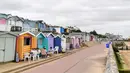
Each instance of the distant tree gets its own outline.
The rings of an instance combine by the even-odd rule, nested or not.
[[[83,32],[80,30],[72,30],[72,32]]]
[[[76,31],[78,32],[83,32],[80,30],[80,29]]]
[[[94,30],[90,32],[90,34],[97,35],[98,35],[96,31]]]
[[[69,28],[71,32],[82,32],[78,27],[74,26],[75,27],[69,26],[67,27]]]
[[[98,34],[98,38],[107,38],[107,36],[100,34]]]

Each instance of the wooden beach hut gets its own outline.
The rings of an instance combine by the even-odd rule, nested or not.
[[[71,36],[71,44],[73,49],[76,48],[76,41],[75,36]]]
[[[61,35],[61,43],[62,47],[61,45],[62,49],[62,52],[66,52],[66,36],[65,35]]]
[[[34,34],[28,31],[20,33],[17,37],[17,41],[15,42],[17,42],[16,47],[16,52],[18,53],[20,61],[21,60],[23,60],[24,56],[25,53],[29,53],[31,50],[32,49],[37,48],[37,39]]]
[[[54,42],[54,47],[58,46],[59,48],[59,52],[63,51],[61,49],[61,37],[59,35],[55,35]]]
[[[9,32],[0,32],[0,62],[6,62],[13,61],[15,58],[15,53],[16,49],[15,51],[16,41],[16,35],[13,34]]]
[[[78,48],[80,47],[80,38],[76,37],[75,38],[75,44],[76,42],[75,47]]]
[[[67,36],[66,39],[66,49],[70,50],[70,48],[71,38]]]
[[[37,48],[39,49],[43,49],[47,44],[47,39],[45,35],[41,32],[36,32],[38,33],[33,33],[36,35],[37,39]]]

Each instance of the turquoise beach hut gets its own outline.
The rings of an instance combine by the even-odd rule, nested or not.
[[[37,38],[37,48],[39,49],[43,49],[45,47],[47,51],[47,47],[48,43],[47,45],[48,42],[46,36],[41,32],[39,33],[35,33],[35,34]]]

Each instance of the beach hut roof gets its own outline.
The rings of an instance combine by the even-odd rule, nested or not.
[[[36,35],[28,31],[26,32],[9,32],[3,31],[5,32],[1,31],[0,30],[0,35],[7,34],[14,35],[12,36],[17,36],[22,35],[28,33],[32,35],[33,36],[34,36]]]
[[[55,37],[53,33],[43,33],[47,38],[49,35],[53,35],[51,36]]]
[[[0,31],[0,35],[9,34],[13,36],[18,36],[10,32],[6,32]]]
[[[32,33],[36,35],[37,38],[41,33],[45,38],[46,36],[41,32],[34,32],[36,33]]]
[[[25,31],[27,32],[23,32],[18,35],[22,35],[28,33],[33,36],[34,36],[36,35],[29,31]]]
[[[60,34],[60,37],[65,37],[65,38],[67,37],[63,34]]]
[[[58,37],[61,38],[59,34],[52,34],[56,37],[54,38]]]
[[[66,38],[71,38],[71,36],[70,35],[66,35],[65,34]]]

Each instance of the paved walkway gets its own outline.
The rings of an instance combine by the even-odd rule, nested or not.
[[[103,73],[105,68],[106,56],[107,55],[105,51],[105,44],[99,44],[101,45],[92,46],[94,47],[87,48],[76,53],[66,57],[60,59],[46,64],[40,66],[29,70],[23,73]]]

